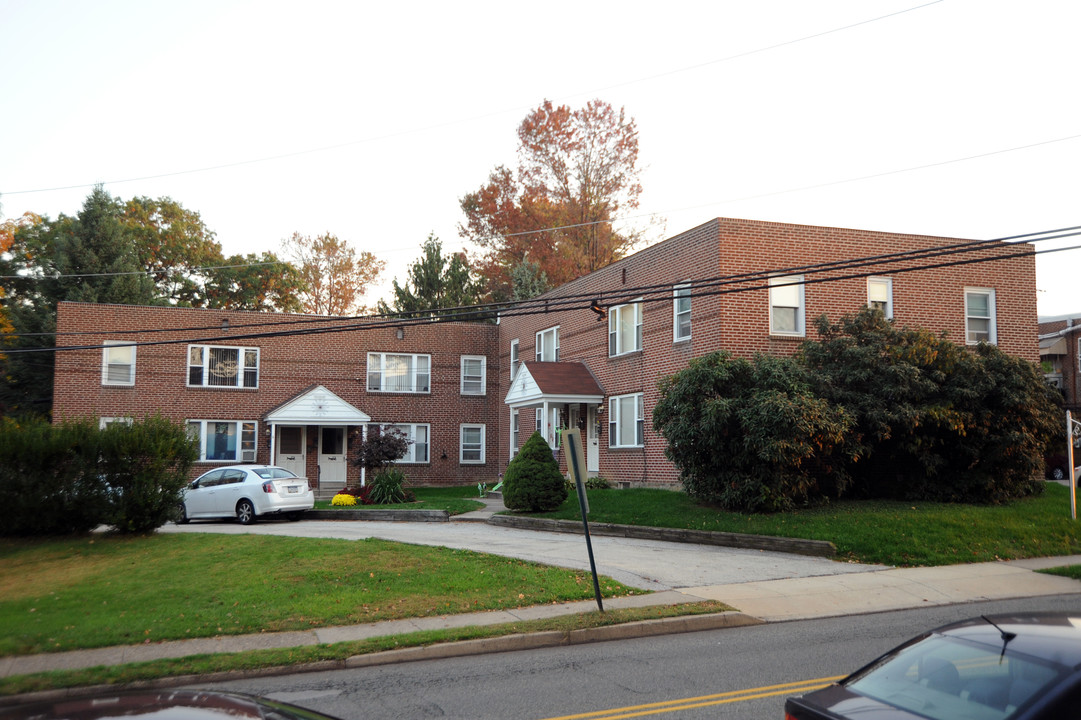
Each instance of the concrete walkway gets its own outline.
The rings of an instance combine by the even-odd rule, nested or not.
[[[355,657],[333,666],[344,667],[579,642],[587,642],[769,622],[857,614],[987,600],[1081,593],[1081,582],[1035,572],[1042,568],[1081,563],[1081,556],[923,568],[893,568],[837,562],[818,557],[634,539],[594,537],[593,546],[599,572],[635,587],[656,591],[651,594],[604,600],[605,609],[678,604],[713,598],[735,608],[738,612],[629,624],[570,633],[543,633],[416,648]],[[63,669],[74,669],[194,655],[334,643],[427,630],[490,625],[595,611],[594,600],[462,615],[423,618],[303,631],[220,637],[27,656],[0,658],[0,677]],[[162,527],[163,532],[205,532],[355,539],[377,537],[420,544],[464,548],[579,569],[589,569],[582,536],[509,529],[486,524],[486,518],[503,509],[500,502],[487,502],[488,507],[446,523],[321,522],[262,522],[247,527],[225,522]]]

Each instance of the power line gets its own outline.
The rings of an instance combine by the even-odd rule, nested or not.
[[[544,314],[557,310],[566,310],[581,305],[585,310],[588,295],[578,295],[528,301],[502,311],[472,306],[441,311],[443,315],[421,318],[356,319],[351,323],[326,327],[286,330],[264,333],[252,333],[235,335],[131,342],[132,347],[205,343],[307,335],[415,326],[425,324],[484,320],[496,317],[512,317]],[[764,290],[766,285],[745,286],[749,280],[763,280],[771,276],[783,276],[787,271],[772,270],[723,278],[709,278],[689,282],[692,286],[692,297],[703,297]],[[1081,245],[1039,251],[1026,249],[990,257],[967,258],[903,268],[891,268],[890,273],[896,274],[1018,258],[1032,255],[1081,249]],[[792,285],[811,285],[872,276],[880,273],[877,269],[803,280]],[[49,348],[12,349],[5,351],[11,354],[89,350],[112,347],[107,345],[84,345]],[[832,272],[879,264],[872,262],[856,263],[842,260],[828,269]],[[644,302],[672,301],[671,295],[657,295],[653,293],[638,300]],[[601,299],[625,299],[628,291],[622,290],[614,297],[601,293]],[[966,251],[958,247],[951,250],[922,258],[942,256]],[[1062,237],[1081,235],[1080,231]],[[740,283],[744,284],[736,287],[725,286]],[[163,330],[160,332],[178,332],[175,330]],[[669,291],[673,285],[665,284]],[[894,258],[890,263],[900,262]]]

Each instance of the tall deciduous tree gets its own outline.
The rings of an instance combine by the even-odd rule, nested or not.
[[[618,260],[640,239],[640,232],[618,232],[613,225],[620,212],[637,207],[641,189],[638,166],[638,133],[635,121],[603,101],[594,100],[575,110],[546,101],[527,115],[518,128],[518,174],[503,166],[494,169],[485,185],[459,200],[467,221],[459,226],[460,234],[476,243],[481,249],[479,272],[486,278],[489,292],[498,300],[511,296],[511,272],[528,258],[539,266],[554,287]]]
[[[259,311],[301,312],[303,308],[300,297],[303,285],[300,272],[295,266],[279,259],[274,253],[264,252],[260,254],[235,255],[225,259],[219,267],[206,271],[205,293],[206,305],[212,308]]]
[[[379,313],[404,313],[437,315],[439,310],[469,306],[478,304],[479,288],[472,276],[470,267],[463,253],[455,253],[447,257],[442,254],[442,242],[431,233],[423,245],[423,255],[409,267],[408,276],[404,284],[400,287],[395,277],[393,282],[394,300],[393,309],[380,299],[378,306]]]
[[[385,266],[385,262],[376,258],[372,253],[365,251],[358,253],[346,243],[328,232],[315,237],[295,233],[283,242],[283,252],[296,262],[304,288],[300,294],[302,309],[308,313],[324,315],[342,315],[366,311],[360,301],[369,285],[376,281]]]

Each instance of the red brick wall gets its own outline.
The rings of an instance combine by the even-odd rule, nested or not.
[[[499,352],[505,372],[500,378],[501,396],[509,389],[509,341],[519,338],[521,359],[534,358],[536,331],[560,325],[560,359],[585,361],[608,396],[643,392],[646,406],[645,446],[640,449],[608,449],[607,405],[602,424],[600,475],[612,481],[648,485],[670,485],[678,480],[674,467],[664,458],[664,440],[651,430],[651,411],[658,398],[657,381],[685,366],[689,359],[721,348],[747,358],[756,352],[791,354],[803,339],[770,334],[768,283],[763,279],[717,286],[718,295],[692,298],[692,341],[673,344],[672,286],[687,280],[727,277],[886,254],[937,248],[962,242],[953,239],[718,218],[542,296],[551,300],[577,295],[610,297],[619,292],[645,286],[664,285],[656,301],[646,301],[643,311],[643,351],[609,359],[607,328],[586,306],[547,314],[502,319]],[[839,270],[817,274],[802,270],[806,280],[830,279],[805,286],[807,340],[816,337],[813,320],[824,313],[833,320],[868,303],[866,277],[839,279],[842,275],[865,273],[892,278],[894,318],[898,324],[925,327],[965,343],[964,290],[967,286],[995,289],[998,346],[1013,355],[1037,361],[1035,269],[1031,246],[991,244],[972,252],[904,262],[884,267]],[[1026,256],[940,268],[927,266],[970,258],[987,259],[1024,252]],[[499,454],[505,463],[509,453],[509,432],[500,436]],[[523,432],[532,431],[532,413],[523,418]],[[900,272],[901,268],[924,268],[914,272]]]
[[[364,323],[312,317],[249,312],[68,303],[61,303],[58,314],[58,345],[100,345],[103,341],[129,337],[142,341],[182,341],[177,344],[143,345],[137,348],[135,385],[127,388],[101,384],[102,350],[56,352],[55,418],[141,416],[156,412],[182,423],[189,419],[258,421],[258,460],[269,462],[269,428],[262,419],[270,411],[318,383],[381,423],[431,423],[430,463],[401,465],[413,484],[462,484],[495,479],[499,414],[496,347],[498,332],[496,326],[475,324],[417,325],[404,327],[404,338],[398,341],[395,328],[363,329]],[[187,346],[189,342],[260,347],[259,388],[255,389],[187,388]],[[366,388],[367,352],[430,353],[432,368],[431,394],[369,393]],[[486,397],[472,397],[460,395],[460,355],[486,355],[488,364]],[[486,425],[486,464],[459,464],[459,424],[480,422]],[[349,323],[359,328],[342,332],[243,339],[243,334],[284,331]],[[309,427],[309,477],[315,477],[315,431]],[[116,331],[146,331],[124,336],[115,335]],[[359,477],[359,470],[350,467],[349,478]],[[207,463],[196,468],[201,472],[214,465]],[[62,335],[66,332],[89,332],[84,335]]]

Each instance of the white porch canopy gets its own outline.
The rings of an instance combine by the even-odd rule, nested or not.
[[[510,408],[511,414],[524,408],[543,408],[543,423],[542,434],[551,446],[555,444],[555,431],[552,410],[567,405],[600,406],[604,400],[604,391],[588,368],[581,362],[523,362],[516,372],[504,402]]]
[[[365,428],[372,418],[320,384],[304,391],[271,411],[263,418],[270,431],[270,463],[274,462],[275,426],[280,425],[359,425]]]

